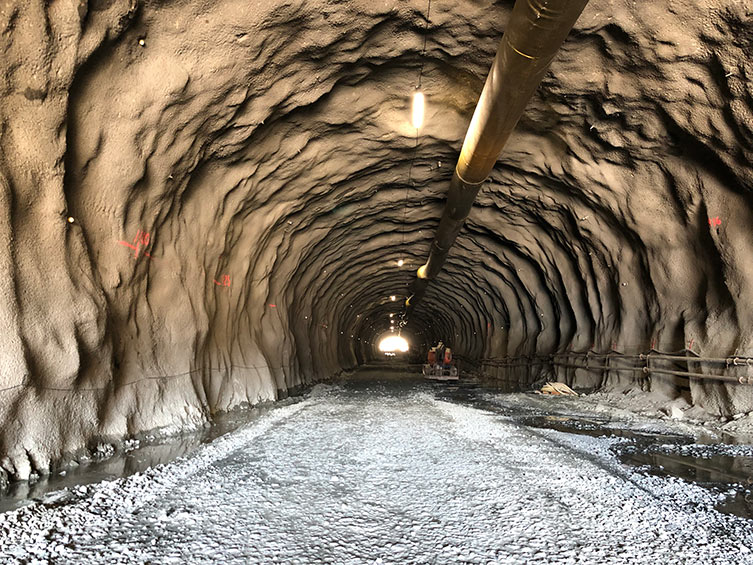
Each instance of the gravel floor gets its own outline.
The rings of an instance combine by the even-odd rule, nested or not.
[[[437,399],[427,385],[398,386],[387,382],[354,386],[319,386],[301,402],[271,410],[260,418],[198,449],[191,456],[120,479],[61,491],[25,508],[0,515],[0,563],[479,563],[753,563],[751,522],[714,511],[715,496],[705,489],[676,479],[647,476],[619,463],[608,449],[614,438],[580,436],[518,425],[508,417]]]

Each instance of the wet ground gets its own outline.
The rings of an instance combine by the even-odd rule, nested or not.
[[[155,466],[167,464],[178,458],[187,456],[202,446],[256,419],[273,408],[272,404],[215,415],[213,423],[199,430],[175,436],[162,437],[146,434],[138,439],[129,441],[119,445],[105,444],[107,449],[92,449],[89,455],[67,464],[61,469],[47,475],[37,476],[29,481],[12,482],[6,490],[0,494],[0,513],[7,512],[44,499],[47,494],[80,485],[86,485],[128,476],[138,473]],[[296,401],[291,399],[281,402],[284,404]]]
[[[734,455],[718,454],[719,439],[709,435],[692,436],[630,429],[624,422],[570,413],[543,413],[541,408],[520,406],[515,409],[489,401],[487,397],[519,391],[515,383],[501,389],[490,384],[485,386],[465,380],[457,384],[431,383],[401,375],[399,384],[394,378],[389,381],[394,389],[428,387],[440,399],[464,404],[510,417],[522,425],[596,437],[618,437],[627,440],[611,447],[621,461],[658,476],[673,476],[701,485],[726,496],[717,506],[718,510],[753,519],[753,447],[749,454]],[[213,424],[200,430],[175,437],[157,438],[148,435],[135,442],[116,447],[115,455],[99,459],[96,454],[74,466],[68,466],[62,471],[27,481],[12,483],[9,489],[0,495],[0,514],[43,499],[46,494],[68,488],[131,475],[188,455],[201,446],[265,414],[272,406],[263,406],[216,415]],[[722,437],[722,443],[731,445],[753,444],[753,438],[727,435]],[[374,376],[352,380],[346,385],[355,390],[371,386]],[[284,403],[297,402],[291,398]]]
[[[724,434],[720,438],[712,434],[691,435],[636,429],[629,422],[586,414],[573,413],[572,408],[564,409],[552,399],[554,405],[550,411],[543,411],[538,402],[536,406],[514,405],[490,401],[489,398],[500,395],[499,389],[489,386],[480,386],[474,383],[461,383],[457,386],[436,386],[436,393],[439,398],[462,403],[511,418],[518,423],[529,427],[556,430],[564,433],[598,437],[619,438],[623,440],[611,446],[612,451],[622,463],[657,476],[674,477],[703,486],[718,496],[717,510],[753,520],[753,437]],[[511,386],[506,392],[518,392]]]
[[[286,401],[283,406],[226,415],[221,425],[170,441],[154,441],[32,484],[29,499],[17,485],[15,495],[5,499],[6,509],[21,504],[25,508],[0,515],[0,551],[9,563],[37,559],[51,563],[86,562],[298,562],[553,563],[622,563],[747,563],[751,558],[749,487],[753,473],[751,453],[746,445],[703,444],[708,439],[655,431],[623,421],[577,413],[574,404],[520,394],[508,395],[469,382],[460,386],[436,385],[412,378],[377,378],[371,373]]]

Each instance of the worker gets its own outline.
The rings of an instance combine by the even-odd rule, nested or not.
[[[443,368],[444,366],[445,351],[445,347],[442,341],[440,340],[436,348],[436,355],[435,353],[436,362],[439,366]]]

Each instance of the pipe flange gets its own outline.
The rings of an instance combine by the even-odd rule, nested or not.
[[[738,363],[739,359],[738,357],[734,357],[732,361],[733,365],[736,366],[740,365],[740,363]]]
[[[644,374],[648,374],[650,373],[650,369],[648,367],[644,367],[643,366],[642,371]]]

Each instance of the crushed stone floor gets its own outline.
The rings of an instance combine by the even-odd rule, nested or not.
[[[715,511],[716,496],[707,489],[670,477],[651,476],[621,464],[609,449],[615,438],[586,436],[528,427],[507,416],[440,399],[426,383],[414,382],[398,385],[388,381],[340,385],[319,385],[301,401],[272,409],[255,420],[177,460],[123,478],[59,491],[39,502],[0,515],[0,563],[597,563],[753,563],[751,521]]]

